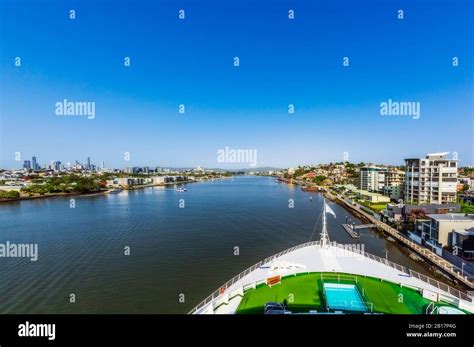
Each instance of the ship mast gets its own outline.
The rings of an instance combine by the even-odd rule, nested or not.
[[[330,242],[327,230],[327,225],[326,214],[327,212],[325,198],[323,198],[323,213],[322,211],[323,217],[323,225],[322,230],[320,234],[320,239],[321,247],[326,248],[328,248],[330,243]]]

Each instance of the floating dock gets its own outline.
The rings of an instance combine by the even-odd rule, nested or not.
[[[345,230],[352,238],[359,239],[360,237],[360,236],[356,231],[356,229],[354,229],[353,230],[352,225],[346,224],[342,224],[342,226]]]

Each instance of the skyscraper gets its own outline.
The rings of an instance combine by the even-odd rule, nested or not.
[[[24,169],[30,170],[31,168],[31,162],[29,160],[25,160],[23,166]]]
[[[33,170],[37,170],[39,169],[39,165],[37,163],[36,158],[34,155],[32,158],[32,168]]]
[[[87,170],[91,170],[91,168],[90,157],[87,158],[87,163],[86,168]]]

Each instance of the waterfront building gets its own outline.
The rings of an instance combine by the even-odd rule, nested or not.
[[[372,192],[382,192],[385,178],[384,169],[374,166],[367,166],[360,169],[359,180],[359,189],[362,190]]]
[[[152,176],[151,179],[151,183],[154,184],[159,185],[163,185],[166,183],[171,183],[177,181],[174,176]]]
[[[314,172],[309,172],[305,174],[301,177],[304,178],[302,179],[309,180],[309,181],[315,178],[316,177],[316,173]]]
[[[469,228],[474,228],[474,215],[469,215],[453,213],[447,213],[443,214],[428,214],[426,220],[418,221],[417,230],[421,234],[421,238],[429,244],[432,244],[439,247],[452,246],[453,236],[454,230],[465,230]]]
[[[359,189],[353,185],[349,184],[344,184],[346,185],[337,185],[351,198],[356,198],[372,203],[386,203],[390,202],[390,198],[379,193],[371,192],[364,190]]]
[[[394,200],[398,200],[403,198],[405,172],[397,169],[389,169],[384,172],[383,194],[389,197]]]
[[[435,214],[460,213],[461,209],[461,204],[451,203],[449,204],[433,204],[411,205],[408,204],[403,206],[403,214],[405,219],[410,215],[411,211],[416,210],[421,210],[426,214],[424,215]]]
[[[131,177],[121,177],[119,178],[115,178],[111,180],[106,180],[107,186],[120,187],[118,186],[124,187],[128,187],[146,184],[143,178]]]
[[[387,220],[391,222],[398,221],[398,222],[403,220],[403,206],[398,205],[394,204],[388,204],[386,208],[382,211],[383,216],[385,221]]]
[[[372,203],[386,203],[390,202],[390,198],[381,194],[367,191],[363,190],[358,190],[357,193],[358,198],[366,201]]]
[[[408,219],[412,211],[417,210],[422,210],[425,215],[432,214],[460,213],[462,207],[458,204],[430,204],[416,205],[388,204],[386,208],[383,212],[384,216],[390,221],[397,221],[406,222]]]
[[[152,183],[155,184],[161,185],[165,183],[165,176],[153,176],[152,179]]]
[[[439,204],[456,202],[457,174],[458,161],[453,159],[447,159],[448,152],[427,154],[425,158],[419,159],[405,159],[406,167],[405,173],[404,196],[405,201],[418,204],[423,203],[435,203]]]
[[[453,253],[461,257],[465,258],[469,260],[474,260],[474,227],[470,228],[464,228],[453,230],[452,239]]]

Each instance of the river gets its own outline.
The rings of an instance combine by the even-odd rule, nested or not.
[[[214,181],[186,184],[187,192],[178,192],[172,187],[156,187],[122,192],[115,194],[75,198],[75,207],[71,208],[70,197],[58,197],[0,204],[0,243],[38,243],[38,261],[22,258],[0,258],[0,313],[186,313],[220,285],[238,273],[262,259],[297,244],[309,241],[321,210],[323,198],[321,194],[304,192],[299,187],[276,183],[271,177],[236,177]],[[384,257],[386,248],[390,260],[432,276],[426,269],[426,264],[414,261],[394,242],[387,241],[382,235],[371,230],[363,230],[359,241],[352,239],[341,226],[348,217],[357,223],[361,222],[340,205],[328,202],[338,217],[328,216],[328,230],[330,239],[341,243],[361,243],[368,252]],[[321,225],[319,224],[311,240],[318,240]],[[289,208],[292,199],[295,207]]]

